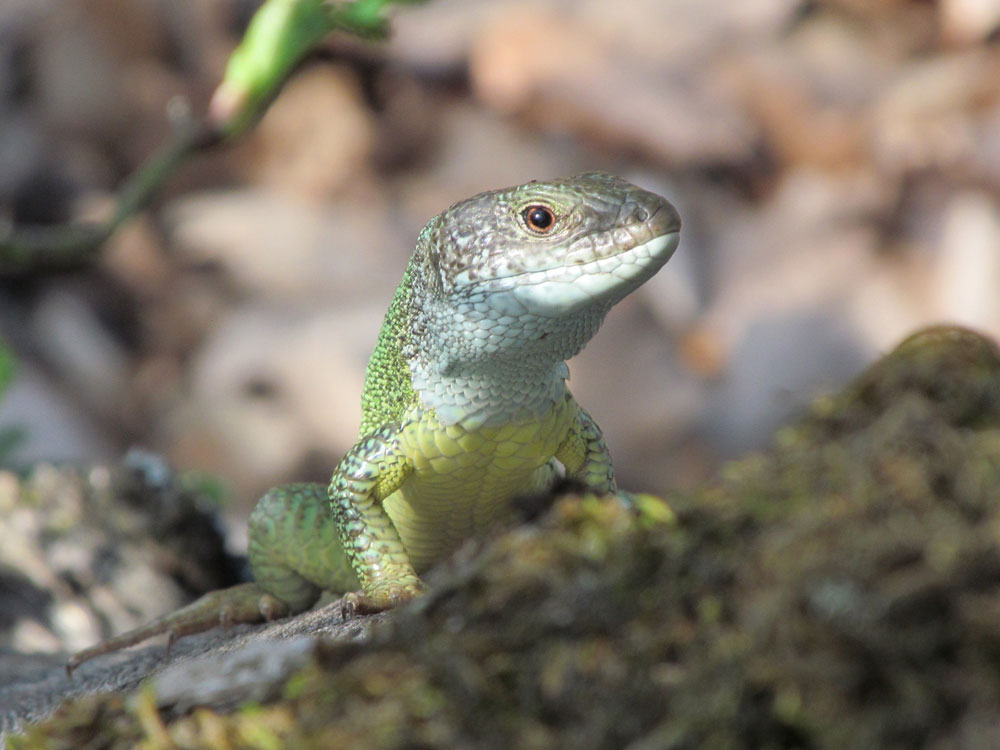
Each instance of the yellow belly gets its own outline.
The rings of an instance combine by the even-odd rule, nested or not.
[[[386,498],[383,504],[399,533],[416,570],[420,572],[451,551],[464,540],[508,517],[511,497],[542,488],[552,477],[549,462],[566,437],[575,417],[577,406],[568,393],[543,418],[529,414],[500,426],[468,430],[458,425],[442,426],[433,411],[427,411],[402,430],[400,444],[415,469],[401,489]]]

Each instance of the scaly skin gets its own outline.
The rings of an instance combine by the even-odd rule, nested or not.
[[[562,467],[597,492],[617,492],[610,456],[598,426],[567,390],[565,360],[577,353],[596,332],[611,307],[653,275],[669,259],[679,240],[680,216],[666,200],[610,175],[594,173],[483,193],[451,207],[426,225],[387,313],[365,376],[360,439],[336,468],[328,489],[304,484],[276,488],[263,497],[250,519],[250,559],[256,581],[209,595],[153,623],[73,655],[68,670],[93,657],[165,632],[174,638],[230,622],[253,622],[300,612],[312,606],[322,589],[345,592],[344,613],[382,610],[415,597],[423,588],[418,574],[452,551],[462,540],[507,518],[513,496],[547,487]]]

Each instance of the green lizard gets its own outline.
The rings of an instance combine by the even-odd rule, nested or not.
[[[657,272],[679,244],[680,216],[668,201],[607,173],[588,174],[483,193],[452,206],[426,225],[391,303],[366,372],[360,438],[336,468],[329,487],[301,483],[272,489],[260,500],[249,521],[249,555],[255,582],[208,594],[187,607],[71,656],[68,671],[89,659],[166,632],[171,640],[221,624],[265,621],[309,609],[323,590],[345,592],[343,615],[388,609],[421,593],[419,573],[456,548],[462,540],[508,517],[513,496],[549,487],[561,469],[601,494],[617,492],[611,460],[599,427],[566,389],[567,359],[577,353],[596,332],[610,308]]]

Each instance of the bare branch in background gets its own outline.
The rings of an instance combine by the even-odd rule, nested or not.
[[[82,263],[98,251],[105,241],[133,214],[144,207],[181,163],[197,153],[242,136],[256,124],[299,63],[331,33],[343,31],[369,39],[385,38],[389,28],[385,12],[393,5],[416,4],[424,0],[358,0],[341,4],[322,0],[267,0],[254,15],[240,43],[231,55],[223,79],[213,95],[207,115],[202,119],[186,117],[175,126],[173,137],[128,178],[119,193],[113,213],[102,223],[73,225],[18,227],[0,222],[0,274],[15,274],[39,269],[62,268]]]

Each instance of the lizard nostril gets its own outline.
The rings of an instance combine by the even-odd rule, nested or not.
[[[634,220],[638,222],[645,222],[649,217],[649,213],[646,209],[639,207],[634,210],[633,215]]]

